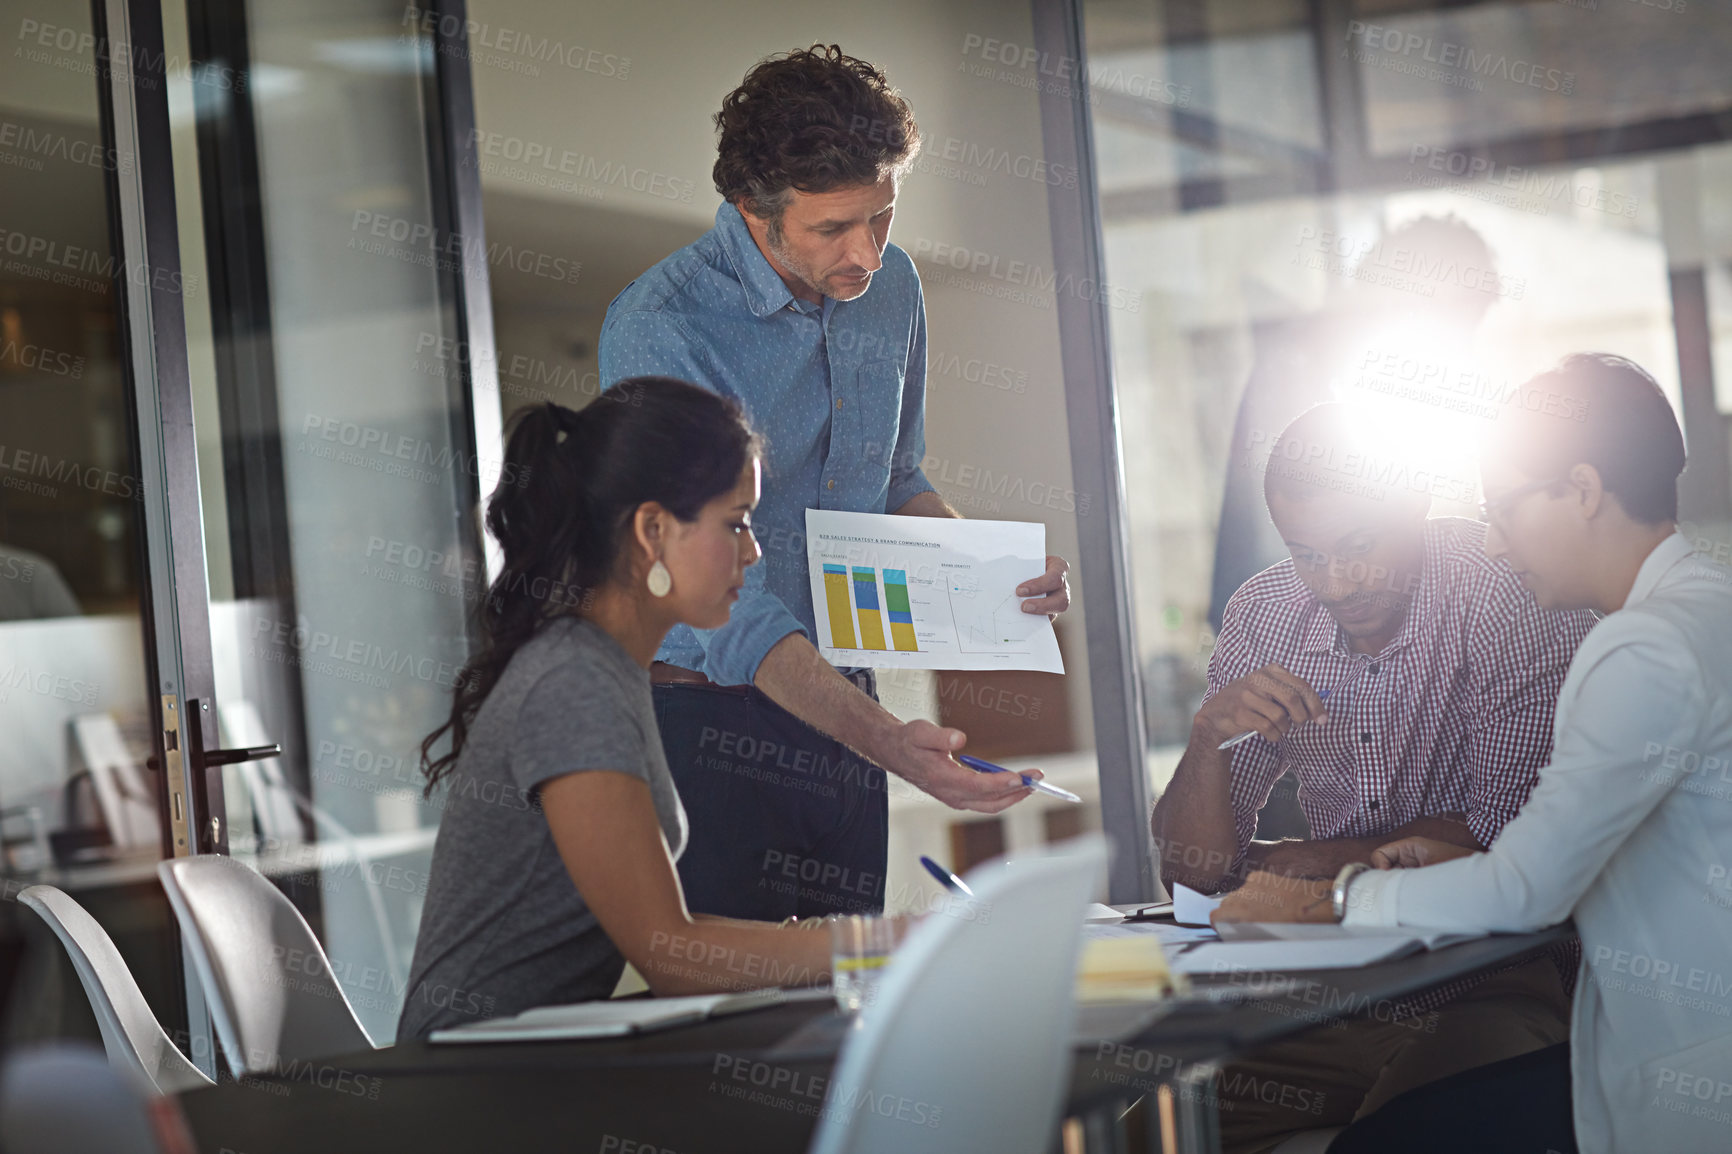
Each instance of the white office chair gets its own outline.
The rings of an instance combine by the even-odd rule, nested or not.
[[[304,918],[276,887],[248,866],[218,854],[164,860],[156,867],[184,935],[226,1059],[237,1074],[271,1070],[285,1062],[311,1059],[370,1048],[373,1044],[331,972],[329,960]]]
[[[39,884],[22,890],[18,900],[41,916],[64,946],[94,1011],[110,1065],[153,1093],[169,1094],[214,1084],[181,1053],[160,1025],[109,935],[87,911],[61,889]]]
[[[1084,909],[1101,883],[1107,858],[1105,839],[1095,835],[1010,863],[989,863],[968,875],[975,899],[932,914],[915,927],[885,972],[872,1004],[865,1008],[843,1050],[809,1154],[855,1154],[891,1150],[902,1154],[950,1154],[963,1148],[1006,1154],[1046,1154],[1052,1147],[1072,1060],[1071,1043],[1076,1010],[1074,988]]]

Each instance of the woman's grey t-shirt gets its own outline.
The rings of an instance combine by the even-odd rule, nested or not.
[[[432,1030],[519,1012],[529,1007],[609,997],[623,971],[624,961],[567,873],[541,808],[538,789],[544,783],[568,773],[601,770],[623,772],[647,781],[667,844],[677,860],[685,845],[686,822],[659,738],[648,674],[599,626],[573,617],[551,621],[515,654],[475,717],[449,780],[411,972],[397,1034],[399,1041],[423,1037]]]

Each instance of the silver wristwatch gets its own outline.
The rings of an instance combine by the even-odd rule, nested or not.
[[[1352,880],[1360,874],[1372,868],[1369,864],[1361,862],[1350,862],[1342,867],[1335,877],[1331,890],[1332,909],[1335,921],[1339,923],[1344,921],[1347,908],[1347,895]]]

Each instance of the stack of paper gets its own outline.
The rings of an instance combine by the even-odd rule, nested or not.
[[[1172,902],[1162,903],[1130,903],[1110,905],[1096,902],[1089,905],[1085,911],[1084,920],[1088,924],[1117,923],[1129,917],[1153,917],[1172,913]]]
[[[1169,954],[1177,949],[1202,942],[1213,942],[1219,940],[1216,931],[1207,928],[1186,927],[1156,922],[1123,922],[1116,924],[1091,923],[1084,926],[1084,940],[1140,937],[1151,937],[1159,941]]]

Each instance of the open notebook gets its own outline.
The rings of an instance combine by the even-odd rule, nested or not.
[[[1172,960],[1175,971],[1190,974],[1352,968],[1390,960],[1483,937],[1483,933],[1442,931],[1407,927],[1348,927],[1332,924],[1228,923],[1218,928],[1221,941],[1197,943]]]
[[[432,1043],[473,1043],[595,1039],[646,1033],[782,1004],[787,998],[785,992],[774,987],[741,993],[659,998],[633,998],[534,1008],[513,1016],[433,1031],[428,1037]]]

